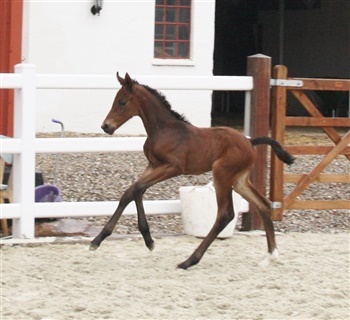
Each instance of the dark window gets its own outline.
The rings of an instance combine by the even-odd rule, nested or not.
[[[173,59],[188,59],[190,56],[190,38],[191,16],[191,0],[156,0],[155,17],[155,28],[154,51],[154,58]]]

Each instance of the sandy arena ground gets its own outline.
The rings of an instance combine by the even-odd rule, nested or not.
[[[84,320],[111,319],[261,319],[349,320],[349,233],[331,234],[291,233],[277,235],[281,256],[279,260],[264,271],[258,265],[266,249],[265,238],[258,235],[236,234],[230,239],[215,241],[199,264],[185,271],[174,268],[195,249],[201,240],[187,236],[172,236],[157,238],[154,252],[149,252],[139,237],[105,241],[97,251],[88,251],[88,244],[43,244],[34,246],[14,245],[2,245],[1,270],[1,320],[39,319],[54,320],[80,319]]]

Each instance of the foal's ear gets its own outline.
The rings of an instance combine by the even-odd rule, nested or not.
[[[119,82],[122,86],[125,84],[125,79],[123,79],[123,78],[119,76],[119,72],[118,71],[116,75]]]
[[[125,80],[124,78],[125,83],[124,85],[130,92],[132,89],[133,85],[133,81],[127,72],[125,75]]]
[[[117,72],[117,78],[119,82],[122,86],[125,86],[128,91],[130,91],[132,90],[133,82],[128,73],[125,74],[125,78],[121,78],[123,77],[119,76],[119,72]]]

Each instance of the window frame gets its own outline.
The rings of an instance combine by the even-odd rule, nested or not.
[[[193,5],[192,0],[188,0],[188,4],[183,4],[181,0],[173,0],[176,4],[169,4],[167,0],[158,1],[162,3],[160,3],[156,0],[155,5],[154,33],[153,46],[153,65],[194,65],[191,60],[192,50],[192,13]],[[179,34],[179,30],[181,26],[186,26],[188,31],[188,36],[183,40]],[[188,21],[180,21],[181,17],[180,16],[181,9],[187,9],[188,13]],[[188,52],[186,55],[182,55],[180,51],[180,43],[184,43],[188,45]],[[169,38],[169,33],[167,37],[166,31],[168,26],[174,26],[174,38]],[[174,21],[164,20],[166,19],[167,9],[173,11],[174,15],[172,17]],[[169,48],[168,44],[173,44],[175,52],[174,55],[170,55],[166,52]],[[157,12],[160,8],[163,11],[162,16],[162,21],[157,21]],[[160,43],[161,54],[156,56],[156,43]],[[157,38],[157,26],[161,26],[162,38]]]

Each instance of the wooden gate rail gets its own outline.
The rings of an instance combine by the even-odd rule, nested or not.
[[[307,200],[301,201],[295,199],[312,183],[350,183],[350,178],[349,174],[345,175],[337,174],[322,174],[322,172],[331,161],[339,155],[343,155],[350,160],[350,129],[342,138],[333,127],[346,127],[350,128],[350,118],[325,118],[322,114],[308,97],[302,90],[350,91],[350,80],[287,78],[287,68],[284,66],[276,66],[273,70],[273,77],[275,80],[285,80],[282,86],[274,86],[272,89],[272,108],[271,129],[272,137],[278,141],[284,146],[285,130],[286,126],[292,126],[321,127],[335,145],[331,146],[285,146],[285,147],[292,155],[324,155],[324,157],[308,174],[284,174],[284,166],[273,153],[271,156],[270,197],[273,204],[273,220],[282,220],[283,209],[350,209],[350,203],[348,199],[340,200]],[[287,94],[288,89],[305,109],[309,113],[310,117],[292,117],[286,116]],[[285,198],[283,194],[283,183],[294,183],[297,185]],[[288,85],[297,82],[303,85],[297,86]]]

